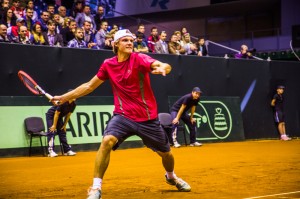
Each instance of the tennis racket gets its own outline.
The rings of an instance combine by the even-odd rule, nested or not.
[[[18,73],[18,75],[21,81],[22,81],[29,91],[36,95],[45,95],[49,100],[50,101],[52,100],[53,96],[43,90],[29,75],[25,72],[21,70]],[[59,103],[59,101],[58,101],[54,103],[58,105]]]

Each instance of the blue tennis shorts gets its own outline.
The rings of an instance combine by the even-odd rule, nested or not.
[[[166,134],[161,126],[159,121],[156,119],[143,122],[136,122],[124,117],[120,115],[114,115],[108,124],[104,132],[104,136],[108,135],[112,135],[119,140],[113,148],[114,151],[119,147],[121,143],[131,136],[136,135],[140,137],[145,145],[153,150],[153,151],[168,152],[170,151],[169,141]]]
[[[285,122],[285,117],[283,112],[281,111],[275,111],[274,114],[274,118],[276,123],[280,123]]]

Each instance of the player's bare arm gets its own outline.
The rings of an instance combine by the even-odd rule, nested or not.
[[[150,72],[153,74],[160,74],[164,76],[165,76],[170,73],[172,68],[169,64],[160,62],[161,61],[156,61],[152,63],[151,66],[152,71]]]
[[[83,96],[87,95],[93,91],[104,82],[101,80],[96,76],[94,76],[90,81],[83,84],[79,86],[75,89],[71,91],[60,96],[54,96],[52,100],[50,101],[54,102],[58,101],[61,103],[59,104],[65,103],[65,102],[70,100],[79,98]]]

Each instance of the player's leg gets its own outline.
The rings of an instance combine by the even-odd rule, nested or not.
[[[110,159],[110,155],[112,148],[113,150],[117,149],[120,144],[127,138],[134,134],[130,133],[135,129],[133,122],[121,116],[115,115],[109,122],[104,132],[104,136],[101,144],[97,153],[95,162],[94,173],[93,185],[88,191],[88,199],[101,199],[102,187],[102,181],[109,164]]]
[[[191,191],[191,188],[189,184],[181,179],[182,178],[177,177],[174,171],[174,157],[171,151],[167,152],[163,152],[157,151],[157,153],[162,159],[162,163],[166,171],[165,177],[168,184],[176,186],[178,190],[183,192],[187,192]]]
[[[166,171],[166,181],[168,184],[176,186],[179,191],[190,191],[191,187],[186,182],[179,178],[178,178],[174,172],[174,158],[170,148],[169,142],[167,136],[164,131],[160,124],[158,120],[151,120],[153,121],[142,122],[144,123],[139,123],[139,128],[138,136],[140,136],[146,146],[150,148],[158,154],[162,159],[162,164]]]

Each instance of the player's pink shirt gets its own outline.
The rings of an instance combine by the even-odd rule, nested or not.
[[[118,62],[117,56],[107,59],[104,62],[101,66],[97,74],[98,79],[104,80],[109,79],[113,90],[114,98],[114,103],[115,107],[114,112],[115,114],[119,114],[124,116],[135,121],[140,122],[150,120],[157,118],[157,107],[156,100],[151,87],[150,82],[149,72],[151,71],[151,64],[156,60],[144,54],[136,53],[131,53],[130,57],[126,61],[122,62]]]

